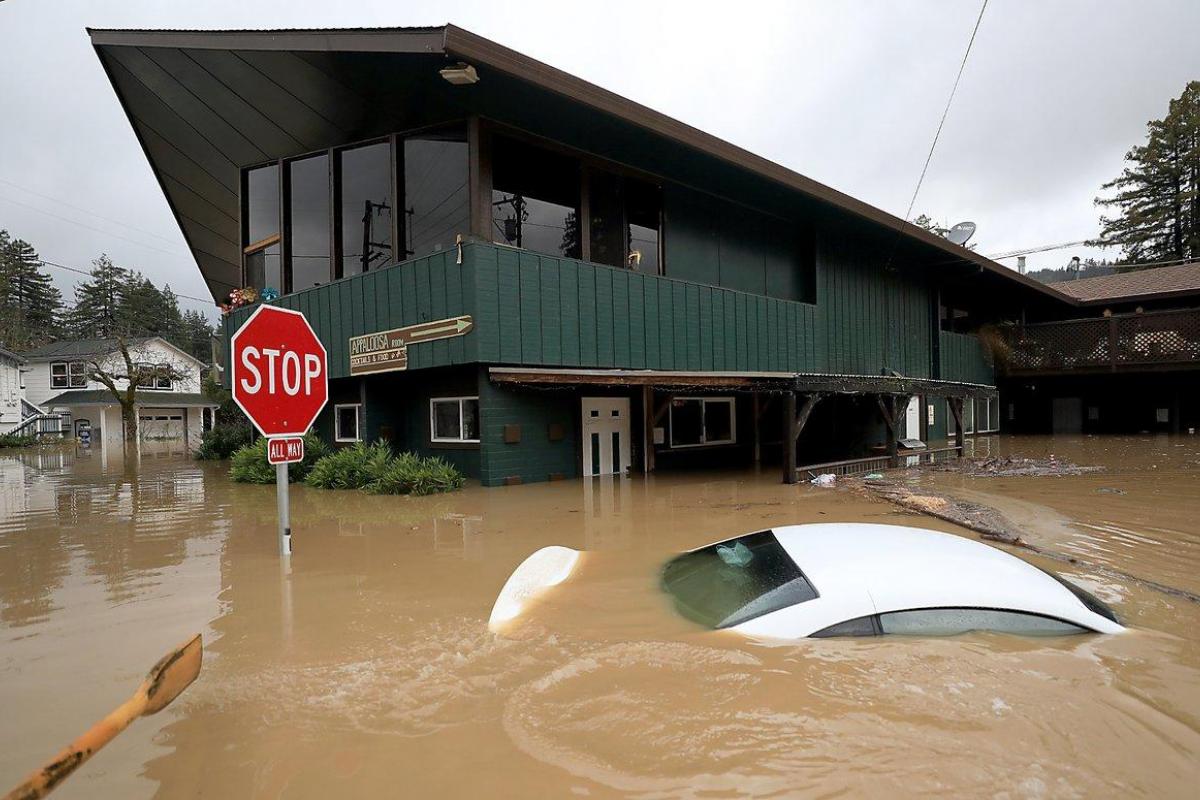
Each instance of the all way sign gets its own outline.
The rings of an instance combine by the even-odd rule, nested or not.
[[[426,322],[395,329],[351,337],[349,341],[350,375],[361,375],[381,372],[405,370],[408,362],[407,345],[428,342],[465,335],[473,329],[473,319],[469,314],[456,317]]]
[[[301,462],[304,458],[304,439],[300,437],[281,437],[268,439],[268,462],[275,465]]]

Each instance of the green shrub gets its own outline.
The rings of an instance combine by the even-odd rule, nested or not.
[[[201,444],[194,454],[196,459],[207,460],[221,460],[228,459],[239,449],[254,442],[257,435],[251,425],[243,421],[231,423],[217,423],[208,431],[203,434]]]
[[[37,442],[37,437],[31,435],[27,436],[6,434],[0,435],[0,448],[13,448],[34,446]]]
[[[466,479],[457,468],[440,458],[434,457],[423,458],[411,453],[402,453],[394,458],[377,480],[368,487],[369,492],[380,494],[404,494],[425,495],[452,491],[462,488]]]
[[[232,479],[237,482],[266,484],[275,482],[276,466],[267,462],[267,439],[260,438],[255,441],[240,448],[233,453],[230,474]],[[288,471],[290,483],[304,480],[316,464],[329,454],[329,448],[317,435],[310,433],[304,437],[305,456],[302,462],[291,464]]]
[[[367,487],[381,477],[393,461],[393,456],[389,446],[383,439],[371,444],[357,443],[349,447],[334,451],[316,463],[306,479],[307,484],[318,488],[333,489],[359,489]]]

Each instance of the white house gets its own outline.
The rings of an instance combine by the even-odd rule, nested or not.
[[[124,360],[115,339],[93,339],[56,342],[22,354],[26,362],[24,383],[26,400],[46,413],[62,414],[71,434],[78,436],[87,428],[90,441],[121,447],[124,435],[120,406],[113,394],[100,382],[90,378],[89,363],[99,363],[106,372],[125,373]],[[159,376],[138,387],[137,400],[139,436],[144,443],[158,441],[196,447],[204,430],[211,426],[212,416],[217,404],[201,393],[202,362],[159,337],[126,341],[131,358],[137,364],[167,367],[164,371],[180,377]],[[117,380],[118,389],[127,388],[128,381]]]
[[[23,396],[21,366],[25,363],[23,357],[0,347],[0,434],[9,433],[22,419],[21,401]]]

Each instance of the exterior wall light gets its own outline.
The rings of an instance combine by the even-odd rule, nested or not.
[[[470,85],[478,82],[479,79],[475,68],[471,65],[464,62],[459,62],[453,65],[443,68],[438,72],[445,80],[454,85]]]

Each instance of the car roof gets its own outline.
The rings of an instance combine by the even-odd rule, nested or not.
[[[741,631],[765,635],[806,636],[838,622],[872,614],[921,608],[964,607],[1021,611],[1056,618],[1102,632],[1117,632],[1122,627],[1088,609],[1073,593],[1051,575],[1013,555],[987,544],[952,534],[904,526],[860,523],[834,523],[778,527],[772,532],[819,593],[818,599],[782,609],[735,627]]]

